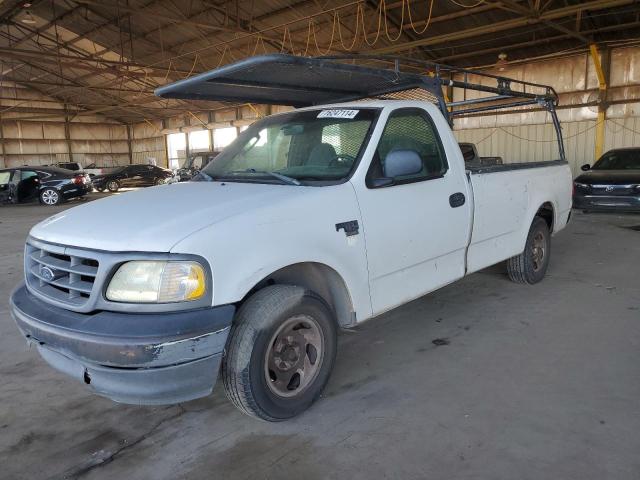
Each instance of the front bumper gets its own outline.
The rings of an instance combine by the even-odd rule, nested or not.
[[[618,195],[580,195],[578,194],[573,196],[573,208],[577,209],[597,211],[622,212],[640,212],[640,195],[632,195],[628,196]]]
[[[36,345],[43,359],[55,368],[85,383],[96,393],[118,402],[149,405],[178,403],[208,395],[215,384],[224,348],[236,307],[230,305],[187,311],[147,314],[121,313],[102,311],[91,314],[78,313],[53,306],[36,298],[22,285],[12,293],[10,304],[11,313],[19,328],[29,342]]]

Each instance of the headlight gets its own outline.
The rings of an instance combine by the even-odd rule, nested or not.
[[[200,299],[206,292],[206,277],[203,267],[199,263],[190,261],[132,261],[122,264],[112,278],[106,292],[106,296],[108,300],[120,302],[145,303],[164,303],[190,301]]]

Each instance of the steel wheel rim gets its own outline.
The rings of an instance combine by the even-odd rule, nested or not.
[[[289,398],[301,394],[313,383],[319,373],[324,357],[324,335],[317,321],[308,315],[296,315],[283,322],[271,338],[265,355],[264,368],[265,380],[271,392],[280,397]]]
[[[545,238],[542,232],[537,232],[533,239],[531,251],[531,255],[533,267],[534,271],[539,271],[543,266],[546,255],[546,243]]]
[[[42,197],[43,202],[48,205],[52,205],[58,202],[58,196],[57,192],[51,190],[47,190],[43,192]]]

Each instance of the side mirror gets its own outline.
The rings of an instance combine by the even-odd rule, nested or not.
[[[422,159],[416,151],[410,150],[396,150],[388,153],[385,159],[384,166],[384,176],[394,179],[393,178],[417,174],[421,172],[423,167]]]
[[[581,166],[581,170],[583,171],[587,171],[591,169],[591,168],[590,164],[585,164]]]
[[[394,184],[394,179],[389,177],[381,177],[379,178],[375,178],[368,181],[367,182],[367,186],[370,188],[380,188],[389,186]]]

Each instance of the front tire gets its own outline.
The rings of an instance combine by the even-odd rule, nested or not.
[[[524,252],[507,260],[507,270],[509,278],[514,282],[525,284],[534,284],[540,282],[544,277],[549,264],[550,254],[550,232],[546,221],[540,217],[535,217],[533,221],[528,234]]]
[[[154,181],[154,185],[157,186],[162,185],[166,183],[166,180],[163,178],[156,178]]]
[[[51,207],[60,203],[62,199],[61,195],[56,189],[50,188],[44,188],[40,193],[39,197],[41,203]]]
[[[239,310],[229,336],[222,364],[222,377],[226,394],[233,404],[245,414],[268,421],[282,421],[295,416],[306,410],[320,395],[328,380],[334,364],[337,347],[337,329],[333,314],[324,300],[316,294],[301,287],[288,285],[272,285],[260,290],[247,300]]]
[[[120,183],[116,180],[112,180],[108,182],[106,186],[109,191],[113,193],[117,192],[120,188]]]

